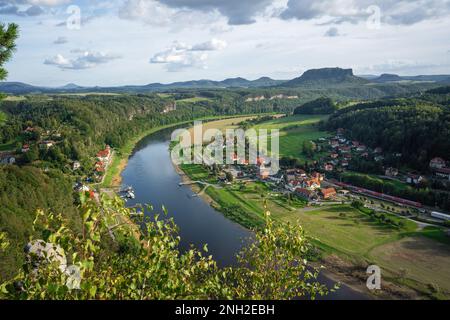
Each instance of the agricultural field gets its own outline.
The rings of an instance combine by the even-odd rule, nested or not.
[[[177,103],[181,102],[181,103],[185,102],[186,103],[195,103],[205,101],[211,101],[211,99],[203,97],[191,97],[193,98],[189,98],[177,100]]]
[[[448,295],[450,292],[450,270],[448,266],[450,265],[450,249],[448,245],[439,243],[423,237],[408,237],[395,242],[388,243],[374,248],[370,253],[370,257],[382,265],[385,270],[389,270],[393,275],[399,276],[407,281],[414,281],[416,286],[425,286],[424,290],[430,290],[439,297],[448,299]]]
[[[328,116],[318,115],[295,115],[292,116],[276,119],[259,124],[253,127],[255,129],[276,129],[280,130],[280,144],[279,146],[280,156],[283,156],[296,158],[302,161],[307,161],[316,160],[322,156],[321,152],[316,152],[313,158],[309,157],[302,153],[303,147],[303,143],[306,141],[313,141],[321,138],[325,138],[330,136],[327,132],[321,131],[315,126],[321,121],[326,120]]]

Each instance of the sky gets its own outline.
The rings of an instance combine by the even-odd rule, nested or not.
[[[205,79],[220,80],[233,77],[252,79],[267,76],[277,79],[293,79],[309,69],[327,67],[353,68],[355,75],[393,73],[404,75],[433,74],[450,74],[450,0],[174,0],[0,0],[0,23],[17,23],[21,29],[14,58],[5,65],[9,72],[8,81],[18,81],[41,86],[60,86],[70,83],[86,86],[142,85],[155,82],[166,83],[178,81]]]

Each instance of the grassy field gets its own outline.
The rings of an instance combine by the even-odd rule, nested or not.
[[[195,103],[205,101],[211,101],[211,99],[203,97],[192,97],[194,98],[189,98],[177,100],[177,104],[179,102],[184,103],[182,102],[191,103]]]
[[[26,97],[22,96],[8,96],[3,100],[6,101],[21,101],[26,100]]]
[[[316,124],[322,120],[326,120],[328,116],[318,115],[295,115],[293,116],[276,119],[259,124],[253,127],[255,129],[276,129],[280,130],[280,147],[279,145],[280,156],[286,156],[296,158],[302,161],[307,161],[316,160],[322,156],[320,153],[316,153],[313,158],[308,157],[302,153],[303,145],[304,141],[311,141],[330,136],[327,132],[321,131],[317,129]]]
[[[435,296],[448,299],[450,291],[450,249],[448,245],[436,243],[435,241],[421,237],[408,237],[395,242],[390,242],[375,248],[370,252],[370,256],[373,260],[382,265],[384,270],[388,270],[394,276],[398,277],[406,281],[414,281],[414,286],[422,286],[424,291],[429,290],[433,292]]]
[[[375,223],[371,222],[369,218],[353,208],[349,206],[335,206],[327,208],[318,208],[311,210],[300,211],[293,214],[291,212],[278,216],[282,221],[294,223],[299,223],[306,230],[308,234],[318,239],[318,242],[325,245],[325,247],[331,247],[340,252],[350,255],[362,256],[366,255],[371,248],[384,243],[392,239],[397,234],[391,228],[379,225]]]

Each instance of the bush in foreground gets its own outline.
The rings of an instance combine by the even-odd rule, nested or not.
[[[255,233],[255,240],[238,255],[238,263],[236,267],[219,268],[211,256],[207,256],[207,245],[200,251],[192,248],[186,252],[179,252],[178,247],[180,241],[175,224],[172,219],[161,219],[156,215],[152,218],[145,218],[134,209],[124,208],[122,200],[102,198],[99,205],[91,200],[83,201],[81,208],[83,225],[81,234],[74,233],[66,224],[62,215],[38,211],[34,223],[34,228],[41,235],[41,239],[35,239],[29,243],[27,262],[14,279],[0,285],[0,297],[4,299],[195,299],[290,299],[298,297],[314,298],[329,292],[325,286],[317,282],[318,270],[309,266],[306,258],[312,248],[300,226],[274,224],[267,213],[265,229]],[[0,248],[6,249],[7,239],[3,233],[0,239]],[[131,221],[131,217],[140,217],[135,221]],[[105,244],[113,249],[105,250]]]

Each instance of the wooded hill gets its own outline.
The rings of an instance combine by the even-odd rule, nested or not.
[[[448,99],[439,94],[428,91],[425,95],[411,99],[380,100],[374,102],[357,104],[340,110],[331,117],[326,125],[327,130],[345,129],[349,138],[360,141],[373,148],[380,147],[387,153],[402,153],[401,162],[411,167],[422,171],[427,170],[430,159],[437,157],[441,157],[445,159],[450,159],[450,110],[448,106]]]

